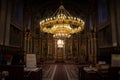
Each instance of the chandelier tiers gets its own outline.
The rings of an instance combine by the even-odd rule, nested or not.
[[[69,12],[65,9],[63,5],[61,5],[53,15],[51,18],[47,18],[41,21],[40,22],[40,27],[41,31],[48,33],[54,34],[53,35],[53,37],[58,38],[68,38],[72,35],[71,34],[77,33],[83,30],[84,28],[84,21],[79,18],[71,16]]]

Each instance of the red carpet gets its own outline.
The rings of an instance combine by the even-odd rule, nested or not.
[[[71,65],[73,64],[70,65],[69,64],[65,65],[65,66],[67,73],[68,71],[69,79],[74,80],[78,80],[78,70],[77,65]]]
[[[56,70],[54,77],[54,79],[52,80],[68,80],[67,74],[65,69],[64,65],[60,64],[58,64]]]
[[[58,63],[56,64],[45,64],[42,66],[43,70],[43,80],[70,80],[68,79],[73,80],[78,80],[78,72],[77,65],[69,64]]]

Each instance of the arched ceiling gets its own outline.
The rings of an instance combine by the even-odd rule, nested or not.
[[[87,13],[89,8],[90,8],[91,1],[89,0],[32,0],[31,5],[32,3],[32,9],[34,16],[35,16],[39,19],[43,19],[41,18],[52,16],[53,13],[58,9],[61,4],[62,2],[62,4],[69,13],[74,16],[83,17],[83,15]]]

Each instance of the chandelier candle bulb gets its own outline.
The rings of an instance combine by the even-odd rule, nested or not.
[[[54,39],[55,38],[60,38],[58,39],[63,38],[69,38],[72,34],[77,33],[83,30],[84,28],[84,21],[79,18],[71,16],[69,12],[65,9],[63,5],[61,5],[58,10],[54,16],[50,18],[46,18],[45,20],[40,21],[40,27],[42,32],[50,33],[53,34]]]

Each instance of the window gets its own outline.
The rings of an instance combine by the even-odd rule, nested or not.
[[[21,0],[15,0],[15,3],[13,13],[13,18],[17,23],[22,25],[23,23],[23,1]]]
[[[107,4],[106,0],[98,0],[98,23],[100,24],[106,22],[108,19],[108,11]]]

